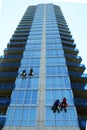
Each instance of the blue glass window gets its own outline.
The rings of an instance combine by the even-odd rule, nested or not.
[[[22,109],[18,108],[16,110],[15,108],[14,116],[14,120],[20,120],[21,118],[22,113]]]
[[[33,66],[31,65],[35,66],[33,65],[37,66],[35,65],[40,65],[40,59],[38,58],[35,59],[35,58],[30,59],[26,58],[27,59],[23,59],[21,62],[21,66],[25,65],[28,66]]]
[[[65,58],[60,57],[62,58],[54,57],[47,57],[46,59],[46,63],[47,65],[51,65],[55,64],[60,65],[62,64],[63,66],[65,63]]]
[[[32,91],[27,91],[25,97],[24,105],[25,104],[30,104]]]
[[[26,121],[29,119],[29,108],[27,107],[26,106],[22,113],[22,119]]]
[[[27,82],[27,87],[30,88],[34,88],[32,89],[37,88],[38,88],[38,78],[29,78]]]
[[[46,43],[50,44],[53,43],[61,43],[60,37],[59,39],[46,39]]]
[[[14,107],[10,107],[9,110],[9,112],[8,110],[6,115],[7,116],[9,120],[13,118],[15,109]]]
[[[50,43],[52,44],[47,43],[46,46],[47,49],[62,49],[62,45],[57,43],[56,44],[54,43],[55,44]]]
[[[35,126],[36,124],[36,107],[15,107],[17,108],[13,107],[15,108],[11,107],[10,107],[8,111],[7,116],[6,124],[4,125],[9,126]]]
[[[33,30],[37,32],[40,31],[38,32],[42,32],[42,28],[38,28],[36,24],[34,27],[34,30],[32,26],[31,31],[33,31]],[[36,27],[36,28],[35,29],[35,27]],[[39,40],[39,39],[38,38],[38,40]]]
[[[57,89],[53,90],[55,89],[51,90],[46,90],[46,105],[51,105],[52,107],[52,105],[57,98],[61,99],[60,100],[61,103],[63,101],[61,100],[65,97],[66,97],[68,104],[71,105],[73,104],[72,91],[70,90]]]
[[[50,38],[51,39],[55,38],[54,39],[56,38],[57,39],[61,37],[57,34],[56,35],[54,34],[52,35],[50,34],[45,37],[48,39]]]
[[[17,104],[23,104],[24,97],[25,93],[25,91],[19,91],[17,102]]]
[[[31,30],[30,35],[41,35],[43,33],[40,31],[34,31],[36,30],[32,31]],[[39,28],[41,26],[42,28],[42,24],[39,24]],[[34,23],[34,25],[35,25],[35,24]],[[34,28],[34,27],[33,26],[33,28]]]
[[[11,98],[14,99],[15,99],[15,96],[17,99],[18,95],[18,92],[16,91],[15,90],[12,94]]]
[[[41,44],[33,44],[35,43],[31,44],[31,43],[25,46],[25,50],[40,50],[41,46]]]
[[[37,91],[29,90],[31,91],[25,90],[27,91],[21,90],[23,91],[19,90],[17,91],[13,91],[12,96],[11,104],[29,104],[27,105],[32,104],[36,104],[37,102]],[[16,96],[17,94],[17,98]]]
[[[40,56],[40,49],[39,51],[33,50],[34,51],[29,50],[31,51],[25,51],[23,55],[24,58],[34,57],[38,56],[36,57]]]
[[[50,108],[51,107],[46,107],[46,120],[45,125],[48,126],[63,126],[61,127],[66,126],[64,127],[68,126],[70,127],[71,126],[78,126],[77,118],[76,115],[75,111],[73,107],[68,107],[67,110],[67,114],[63,111],[59,113],[54,114]]]
[[[64,56],[64,54],[63,50],[56,50],[58,49],[54,50],[50,49],[46,51],[46,56],[53,56],[51,57],[56,56]]]
[[[12,92],[11,100],[11,104],[16,104],[17,103],[18,95],[18,91],[13,91],[15,92]]]
[[[27,45],[31,43],[32,44],[39,44],[37,43],[41,44],[42,40],[43,39],[31,39],[27,40]],[[40,30],[35,30],[38,31]]]
[[[38,39],[42,38],[42,35],[29,35],[29,39]]]
[[[38,88],[38,78],[36,77],[29,77],[25,79],[19,78],[16,79],[15,87],[20,89],[21,88],[25,88],[23,89],[27,88],[30,89],[28,88],[33,88],[34,89]]]
[[[37,100],[37,91],[27,91],[25,96],[25,100],[24,103],[27,104],[36,104]]]
[[[49,89],[53,89],[51,88],[55,89],[53,88],[64,89],[69,89],[70,87],[70,81],[68,77],[67,76],[63,77],[65,76],[61,77],[63,76],[59,77],[46,77],[46,88]]]
[[[35,120],[36,115],[36,111],[34,107],[32,107],[30,111],[30,115],[29,120]]]
[[[31,99],[32,97],[31,104],[36,104],[37,102],[37,91],[33,91],[32,94],[32,96]]]
[[[59,67],[53,66],[47,66],[46,69],[46,75],[56,75],[54,76],[59,75],[59,76],[62,75],[67,75],[67,70],[66,66],[60,66],[62,67],[58,66]]]
[[[36,108],[34,107],[30,107],[30,110],[29,107],[27,111],[23,111],[25,112],[25,117],[27,113],[28,115],[27,118],[29,119],[25,120],[26,118],[27,117],[23,118],[22,119],[22,126],[35,126],[36,124]],[[25,108],[25,110],[26,110],[26,109]],[[28,113],[29,113],[30,114],[28,114]],[[28,124],[25,124],[26,123]]]
[[[39,29],[37,28],[42,29],[43,20],[42,22],[42,20],[38,20],[38,19],[34,22],[36,23],[31,24],[34,26],[31,27],[32,33],[29,35],[33,34],[33,31],[34,33],[36,29],[35,28]],[[35,32],[35,35],[38,34],[38,30],[36,34]],[[39,34],[42,32],[40,31],[39,30],[40,33]]]

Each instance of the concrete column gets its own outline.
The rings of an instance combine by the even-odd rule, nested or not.
[[[45,84],[46,74],[46,5],[44,5],[44,9],[43,22],[42,38],[41,52],[40,63],[40,72],[39,83],[38,98],[38,107],[37,111],[38,109],[37,115],[38,113],[37,118],[38,116],[37,123],[37,130],[44,130],[44,124],[45,116],[44,118],[45,113],[44,115],[45,109],[45,90],[46,82]]]

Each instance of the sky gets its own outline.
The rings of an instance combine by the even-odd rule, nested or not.
[[[81,64],[84,64],[86,67],[87,68],[87,44],[86,46],[87,42],[87,0],[0,0],[0,56],[4,54],[4,50],[7,46],[7,42],[8,44],[11,38],[14,33],[14,32],[20,21],[28,6],[47,3],[52,3],[61,7],[62,11],[67,22],[69,28],[71,32],[73,38],[74,38],[76,45],[76,49],[80,50],[79,51],[78,57],[79,56],[83,57],[82,58],[82,60]],[[87,73],[87,69],[86,69],[85,73]]]

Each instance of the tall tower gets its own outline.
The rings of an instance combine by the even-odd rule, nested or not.
[[[6,49],[4,51],[4,56],[1,56],[0,61],[0,104],[1,102],[0,111],[1,114],[0,119],[0,123],[1,129],[6,130],[48,130],[77,130],[84,129],[87,116],[87,111],[86,100],[87,96],[85,88],[87,81],[87,76],[83,74],[84,70],[85,70],[85,66],[81,64],[82,59],[78,55],[79,51],[75,48],[77,44],[75,44],[64,17],[61,11],[60,7],[52,4],[40,4],[36,6],[29,6],[25,13],[8,44]],[[66,113],[64,110],[57,112],[52,112],[51,108],[55,100],[59,99],[61,103],[64,96],[67,100],[68,105]],[[22,74],[23,70],[27,71],[25,77],[22,77],[21,72]],[[29,75],[31,67],[33,70],[33,75]]]

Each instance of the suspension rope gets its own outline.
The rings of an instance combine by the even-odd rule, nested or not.
[[[56,118],[56,111],[55,114],[55,130],[57,130]]]

